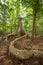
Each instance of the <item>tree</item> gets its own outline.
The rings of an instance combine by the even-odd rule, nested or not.
[[[17,33],[18,31],[20,35],[24,35],[25,33],[22,23],[22,17],[20,15],[20,7],[21,1],[19,0],[20,1],[16,1],[16,3],[15,7],[17,8],[16,12],[18,24],[18,27],[16,31]]]
[[[36,0],[33,8],[33,24],[32,35],[32,39],[33,41],[35,37],[36,27],[36,20],[37,12],[39,5],[39,0]]]
[[[40,9],[43,9],[41,8],[43,4],[42,5],[42,0],[24,0],[26,1],[22,0],[22,2],[23,6],[28,7],[26,8],[31,7],[33,10],[33,21],[32,34],[32,42],[34,40],[36,32],[36,20],[37,16],[40,11]],[[40,6],[41,6],[41,7],[40,8]]]

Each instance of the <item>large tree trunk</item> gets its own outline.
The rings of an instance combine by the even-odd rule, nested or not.
[[[20,36],[24,35],[25,33],[22,23],[22,19],[20,15],[20,2],[22,1],[19,0],[17,4],[18,5],[17,8],[17,13],[16,11],[18,22],[18,28],[17,31],[16,29],[17,33],[19,33]]]
[[[18,29],[20,36],[24,35],[25,33],[22,23],[22,19],[20,18],[19,17],[18,24],[19,28]]]

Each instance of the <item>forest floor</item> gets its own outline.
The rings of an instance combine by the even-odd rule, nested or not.
[[[12,42],[13,39],[14,41],[14,37],[12,37],[8,39],[8,41],[5,40],[0,43],[0,65],[43,65],[43,59],[40,58],[40,59],[35,58],[31,57],[30,59],[21,61],[21,60],[18,59],[14,57],[10,56],[9,56],[8,52],[10,43]],[[43,36],[39,37],[41,38],[36,38],[33,44],[30,40],[31,39],[26,37],[19,40],[15,42],[15,47],[17,47],[19,49],[27,49],[27,50],[31,49],[35,49],[38,50],[36,49],[43,51]]]

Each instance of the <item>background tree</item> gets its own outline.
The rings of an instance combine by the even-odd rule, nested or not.
[[[26,1],[22,0],[22,2],[23,6],[27,6],[27,8],[31,7],[33,11],[32,15],[33,13],[33,21],[32,34],[32,41],[34,39],[36,32],[36,20],[37,16],[40,11],[41,8],[39,7],[43,5],[39,3],[42,3],[42,0],[24,0]],[[31,2],[30,3],[30,1],[31,1]]]

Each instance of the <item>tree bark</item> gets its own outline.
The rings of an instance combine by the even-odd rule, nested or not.
[[[36,29],[34,28],[36,28],[35,23],[36,25],[36,12],[37,11],[33,10],[33,16],[34,14],[33,23],[32,35],[32,40],[34,40],[35,36]]]
[[[35,7],[34,5],[33,12],[33,24],[32,35],[32,40],[34,40],[36,31],[36,20],[37,12],[39,1],[40,0],[36,0]]]
[[[2,28],[3,34],[5,34],[5,30],[6,32],[5,27],[5,21],[3,20],[2,24]]]
[[[12,47],[11,45],[10,50],[9,52],[14,56],[21,60],[25,60],[31,58],[32,57],[39,58],[43,58],[43,52],[38,50],[20,50],[16,48],[13,46]]]
[[[20,18],[19,17],[18,24],[19,28],[18,29],[20,36],[24,35],[25,33],[22,23],[22,19]]]

